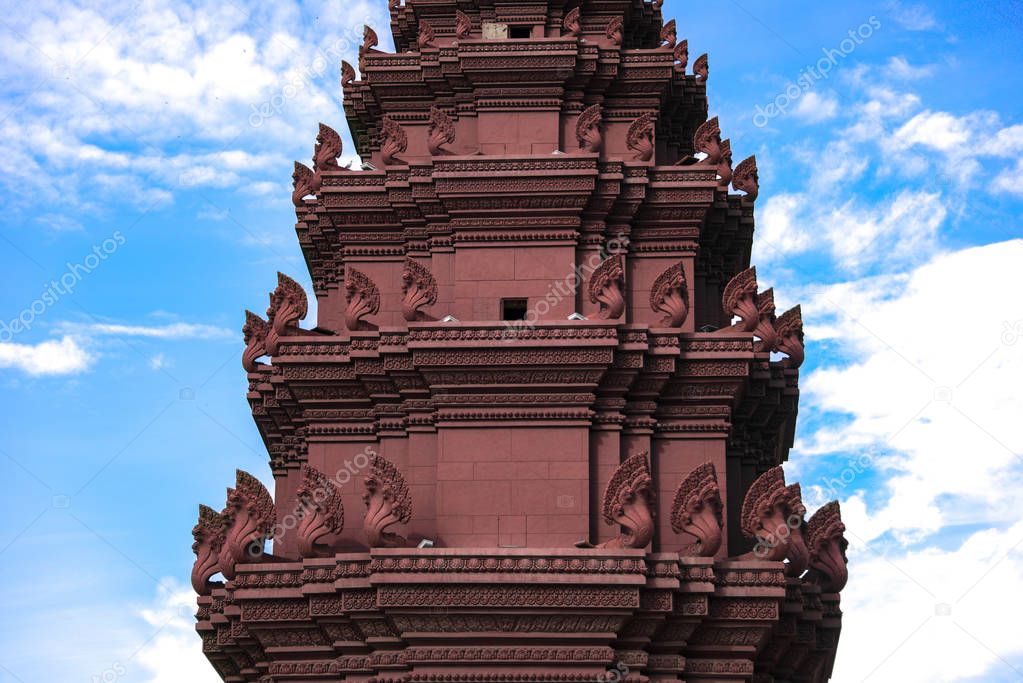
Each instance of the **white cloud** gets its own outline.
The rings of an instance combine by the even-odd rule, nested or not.
[[[943,254],[906,275],[887,276],[811,289],[804,307],[808,336],[818,342],[838,341],[848,358],[836,358],[809,374],[802,382],[803,400],[815,409],[850,419],[839,427],[823,427],[798,446],[803,454],[838,454],[873,448],[877,454],[873,473],[886,479],[880,489],[851,495],[860,535],[869,541],[887,529],[910,539],[932,534],[950,525],[1001,524],[1023,516],[1023,459],[1023,434],[1016,428],[1023,401],[1017,389],[1023,382],[1023,300],[999,293],[1013,291],[1018,264],[1023,257],[1023,241],[1017,240]],[[869,509],[863,506],[867,495],[873,500]]]
[[[902,27],[911,31],[926,31],[939,28],[939,24],[932,11],[925,4],[918,4],[904,3],[893,0],[885,4],[892,18]]]
[[[233,332],[225,328],[210,325],[178,322],[160,326],[146,326],[109,323],[92,323],[86,324],[65,322],[57,324],[56,328],[63,332],[72,332],[78,335],[87,336],[111,336],[142,337],[160,339],[229,339],[238,336]]]
[[[901,56],[891,57],[885,67],[888,74],[895,78],[906,81],[923,79],[932,75],[935,71],[935,65],[912,66],[907,59]]]
[[[202,653],[201,642],[194,630],[195,593],[190,589],[170,584],[161,587],[153,606],[140,610],[140,616],[152,627],[158,629],[156,635],[140,648],[132,660],[146,670],[144,676],[133,679],[146,683],[178,683],[182,681],[201,683],[220,683],[220,679]]]
[[[49,340],[36,344],[0,343],[0,368],[14,368],[33,376],[78,374],[87,370],[96,358],[80,346],[78,341],[73,336],[65,336],[60,340]]]
[[[992,183],[992,189],[999,192],[1004,192],[1019,197],[1023,197],[1023,164],[1023,159],[1019,159],[1016,163],[1014,167],[1008,167],[1002,170],[994,179]]]
[[[834,118],[838,111],[838,100],[833,94],[827,93],[823,95],[811,91],[804,94],[799,100],[793,114],[804,120],[815,123],[820,122]]]
[[[1004,661],[1023,652],[1017,621],[1023,600],[1023,521],[1003,530],[991,529],[977,532],[952,550],[930,548],[884,557],[853,545],[850,549],[850,583],[842,595],[843,623],[833,681],[839,683],[868,680],[944,682],[978,678],[985,680],[1018,680],[1023,673]]]

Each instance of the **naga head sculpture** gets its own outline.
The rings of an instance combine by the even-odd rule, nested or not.
[[[602,133],[601,129],[602,117],[602,110],[600,104],[594,104],[585,109],[580,115],[577,122],[576,133],[579,149],[583,152],[598,153],[602,147]]]
[[[339,487],[329,478],[308,464],[302,464],[301,480],[296,490],[298,504],[296,512],[299,522],[296,529],[299,553],[302,558],[318,557],[329,553],[329,549],[322,548],[321,541],[330,534],[341,534],[344,524],[344,510]]]
[[[694,63],[693,70],[698,82],[705,84],[709,76],[709,60],[708,55],[705,53],[698,57]]]
[[[801,486],[797,483],[786,487],[788,500],[788,510],[787,525],[789,533],[786,574],[791,577],[800,577],[807,569],[809,562],[809,551],[804,536],[806,507],[802,504]]]
[[[267,310],[269,327],[263,343],[267,354],[276,355],[278,351],[280,341],[282,337],[295,334],[300,331],[299,321],[305,318],[308,310],[308,303],[306,295],[302,287],[293,279],[282,273],[278,272],[278,286],[270,295],[270,304]]]
[[[736,166],[733,172],[732,184],[733,188],[746,193],[746,199],[753,202],[757,199],[759,192],[759,177],[755,155],[751,155]]]
[[[675,64],[674,68],[677,73],[684,75],[688,65],[689,56],[688,41],[684,39],[676,44],[673,52],[673,56]]]
[[[626,459],[615,471],[605,490],[603,502],[603,516],[605,523],[611,526],[618,524],[622,532],[616,537],[598,547],[604,548],[645,548],[651,541],[654,533],[653,512],[654,494],[647,453],[641,452]]]
[[[757,293],[758,286],[756,276],[756,268],[753,266],[735,275],[728,283],[724,289],[722,297],[722,305],[724,312],[730,317],[737,317],[741,320],[734,326],[742,331],[752,333],[757,327],[759,320],[759,307]]]
[[[435,35],[435,31],[430,23],[425,20],[419,20],[419,28],[417,36],[417,44],[420,49],[434,47]]]
[[[221,514],[208,506],[200,505],[199,510],[198,521],[192,531],[194,541],[192,549],[196,556],[191,573],[191,584],[198,595],[209,595],[213,587],[210,583],[210,578],[219,571],[218,566],[218,556],[225,539],[225,522]]]
[[[821,586],[823,592],[838,593],[845,587],[848,577],[846,551],[848,544],[844,536],[845,526],[842,521],[839,502],[833,501],[820,508],[807,523],[806,533],[810,556],[808,580]]]
[[[730,139],[724,139],[721,144],[721,159],[718,164],[717,169],[717,174],[719,177],[718,186],[726,189],[731,182],[733,177],[732,165],[733,161]]]
[[[773,287],[757,294],[758,312],[757,324],[754,330],[754,335],[760,339],[754,346],[754,350],[758,352],[770,352],[775,349],[776,337],[775,323],[776,315]]]
[[[379,311],[380,301],[380,293],[375,283],[365,274],[351,266],[346,266],[344,285],[347,295],[347,305],[345,313],[345,321],[347,329],[353,331],[367,328],[362,319],[368,315],[374,315]]]
[[[431,106],[429,120],[427,141],[430,154],[435,156],[443,153],[443,145],[452,143],[455,139],[456,131],[454,124],[449,116],[436,106]]]
[[[670,266],[655,279],[650,294],[650,307],[656,312],[660,312],[666,315],[660,322],[666,327],[681,327],[688,315],[689,309],[689,297],[684,268],[681,262]]]
[[[605,29],[605,36],[611,41],[613,45],[620,46],[623,40],[623,17],[617,16],[610,20]]]
[[[425,306],[433,305],[436,301],[438,294],[438,289],[435,279],[432,274],[427,268],[411,258],[406,258],[402,274],[402,281],[403,299],[402,303],[403,317],[410,322],[423,319],[419,309]]]
[[[757,559],[773,561],[783,561],[789,554],[789,493],[786,487],[782,468],[777,466],[760,475],[749,488],[744,499],[741,511],[741,528],[744,535],[756,542],[752,555]]]
[[[237,470],[235,488],[228,488],[227,505],[221,515],[224,523],[225,535],[223,544],[218,555],[218,568],[229,581],[235,577],[236,564],[244,562],[256,562],[263,558],[263,548],[265,541],[271,538],[277,520],[273,500],[268,490],[258,479],[241,470]]]
[[[471,34],[472,28],[472,21],[470,17],[460,10],[456,10],[456,25],[455,30],[456,34],[456,38],[461,39],[467,38]]]
[[[337,160],[342,152],[342,141],[340,136],[334,129],[320,122],[313,158],[313,168],[317,174],[327,171],[336,171],[340,170]]]
[[[367,507],[364,523],[364,528],[369,547],[404,547],[407,542],[404,537],[386,530],[393,525],[409,522],[412,512],[412,499],[405,479],[395,465],[377,454],[372,454],[371,459],[371,474],[365,480],[366,492],[363,497]]]
[[[784,361],[786,367],[793,368],[799,368],[805,359],[803,325],[801,315],[801,307],[797,305],[779,316],[775,322],[776,338],[776,350],[789,356]]]
[[[721,494],[713,463],[705,463],[695,469],[681,482],[676,490],[671,512],[672,529],[677,533],[688,533],[696,538],[696,542],[683,554],[701,557],[713,557],[721,547],[723,536],[722,531],[723,523]]]
[[[293,181],[293,188],[292,199],[295,207],[298,208],[305,206],[304,198],[310,195],[315,195],[319,188],[316,182],[316,177],[313,171],[302,163],[296,161],[292,177]]]
[[[625,279],[624,263],[621,255],[617,254],[609,257],[600,263],[594,270],[590,277],[588,290],[591,303],[600,304],[599,317],[603,319],[616,319],[621,317],[625,310],[625,301],[622,289]]]
[[[721,160],[722,154],[721,143],[721,133],[717,116],[709,119],[699,126],[694,134],[693,144],[695,152],[702,152],[706,154],[706,158],[701,162],[713,166],[717,166]]]
[[[401,125],[388,116],[384,116],[382,121],[381,136],[381,144],[380,151],[384,164],[390,165],[403,161],[397,157],[406,151],[407,147],[407,135]]]
[[[654,154],[654,114],[647,112],[638,117],[629,127],[626,138],[627,147],[634,152],[634,158],[639,161],[650,161]]]
[[[259,366],[257,359],[267,354],[265,345],[266,337],[269,331],[269,323],[253,312],[246,310],[246,321],[242,329],[244,341],[246,345],[242,357],[242,364],[246,372],[256,372]]]
[[[562,25],[562,35],[566,37],[577,36],[581,30],[580,17],[580,8],[576,7],[569,11],[564,17]]]
[[[676,45],[677,39],[676,23],[675,19],[672,19],[664,24],[660,31],[659,39],[664,49],[673,50]]]

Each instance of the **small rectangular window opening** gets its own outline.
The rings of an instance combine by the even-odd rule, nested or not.
[[[507,321],[525,320],[528,307],[528,299],[522,298],[516,298],[514,299],[502,299],[501,304],[501,308],[502,320]]]
[[[532,26],[509,26],[509,37],[513,39],[527,39],[531,37],[532,33]]]

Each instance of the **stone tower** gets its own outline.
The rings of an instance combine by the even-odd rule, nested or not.
[[[318,320],[305,328],[307,294],[282,273],[265,317],[247,312],[243,358],[253,416],[269,452],[275,492],[242,471],[221,513],[202,505],[195,535],[198,624],[207,657],[225,681],[529,682],[558,681],[824,681],[830,674],[840,627],[839,593],[846,581],[844,528],[835,502],[806,520],[798,484],[786,485],[781,468],[794,434],[803,337],[799,307],[776,316],[772,290],[759,291],[750,259],[758,178],[753,156],[737,164],[707,105],[708,55],[689,61],[688,44],[654,4],[638,0],[408,0],[390,5],[396,54],[383,53],[367,26],[357,67],[342,64],[343,107],[362,166],[340,168],[341,137],[321,123],[310,166],[295,163],[296,232],[313,282]]]

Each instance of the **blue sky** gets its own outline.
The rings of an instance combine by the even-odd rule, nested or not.
[[[7,488],[0,542],[3,602],[10,616],[0,628],[0,681],[111,680],[146,682],[214,680],[191,632],[190,533],[198,501],[217,504],[238,465],[268,478],[265,454],[246,405],[240,361],[242,310],[264,308],[278,268],[309,285],[294,234],[290,194],[291,160],[309,158],[318,120],[347,133],[339,103],[339,59],[354,60],[363,22],[374,24],[388,49],[386,3],[43,2],[6,5],[0,19],[0,260],[5,274],[0,303],[0,401],[8,424],[0,441],[0,468]],[[1006,681],[1023,679],[1023,644],[1012,616],[1023,609],[1023,435],[1018,427],[1023,376],[1023,299],[1018,294],[1023,204],[1022,9],[1010,0],[929,3],[665,2],[664,15],[674,18],[693,55],[710,52],[709,100],[738,159],[756,152],[762,174],[755,262],[762,283],[775,286],[780,310],[801,301],[809,340],[797,445],[786,468],[815,505],[837,496],[850,529],[851,582],[843,597],[846,619],[835,681]],[[830,49],[833,65],[826,77],[804,76]]]

